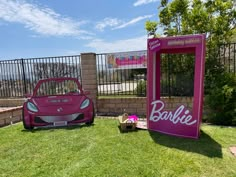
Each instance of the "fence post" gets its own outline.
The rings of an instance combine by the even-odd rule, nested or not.
[[[97,79],[96,54],[94,53],[81,53],[81,67],[82,85],[83,89],[90,92],[90,95],[88,95],[93,101],[94,105],[95,113],[97,109]]]
[[[26,80],[25,73],[24,64],[24,60],[22,57],[21,61],[22,69],[22,75],[23,79],[22,77],[24,85],[24,90],[23,97],[24,95],[25,94],[27,93]]]

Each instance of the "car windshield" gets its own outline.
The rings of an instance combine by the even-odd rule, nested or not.
[[[80,91],[76,82],[72,80],[65,80],[59,81],[52,80],[48,81],[42,82],[36,92],[36,96],[40,96],[55,95],[66,95],[70,94],[72,95],[76,95],[80,94]]]

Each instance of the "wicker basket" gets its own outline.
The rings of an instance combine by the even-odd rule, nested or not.
[[[125,113],[121,116],[119,116],[119,120],[121,131],[132,131],[136,129],[136,126],[137,122],[129,122],[128,119],[128,115],[129,114]]]

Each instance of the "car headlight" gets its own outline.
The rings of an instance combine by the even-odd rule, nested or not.
[[[27,102],[27,109],[33,112],[38,112],[38,108],[31,102]]]
[[[87,99],[83,101],[80,107],[80,109],[83,109],[89,106],[90,102],[89,99]]]

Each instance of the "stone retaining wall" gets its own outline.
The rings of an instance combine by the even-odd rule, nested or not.
[[[7,126],[5,125],[10,125],[14,123],[19,122],[22,120],[22,106],[18,106],[20,107],[6,108],[0,108],[0,127]]]

